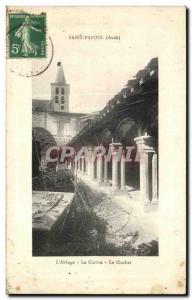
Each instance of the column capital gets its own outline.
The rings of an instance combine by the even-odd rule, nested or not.
[[[134,140],[138,146],[138,149],[141,150],[145,150],[147,152],[154,152],[152,153],[156,152],[157,140],[157,139],[153,137],[148,135],[143,135],[145,136],[140,136],[134,139]]]
[[[95,148],[91,145],[88,145],[87,148],[88,152],[93,152],[93,148]]]
[[[117,142],[118,143],[112,142],[114,143],[109,144],[110,148],[111,148],[112,152],[117,152],[120,146],[122,146],[122,144]]]
[[[127,159],[126,158],[127,151],[124,149],[123,148],[121,155],[121,159],[123,160]]]
[[[96,147],[96,151],[97,157],[103,156],[102,155],[102,148],[105,148],[101,145]]]

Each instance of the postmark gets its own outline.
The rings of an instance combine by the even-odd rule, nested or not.
[[[47,53],[46,58],[38,59],[40,58],[36,58],[30,59],[32,58],[24,59],[7,59],[7,63],[9,71],[17,75],[22,77],[26,77],[30,78],[38,76],[44,73],[50,66],[52,62],[54,54],[54,48],[52,40],[50,36],[48,36],[47,41]]]
[[[46,14],[44,13],[39,14],[17,13],[8,13],[8,24],[9,28],[8,41],[8,58],[46,58],[46,45],[47,47],[46,38]]]

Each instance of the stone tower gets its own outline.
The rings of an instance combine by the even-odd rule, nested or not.
[[[66,83],[65,77],[64,75],[63,68],[61,62],[58,62],[57,65],[57,72],[56,79],[54,83],[51,83],[51,96],[53,111],[58,112],[69,112],[69,101],[70,85]]]

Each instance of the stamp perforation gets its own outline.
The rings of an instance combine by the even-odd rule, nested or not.
[[[47,22],[46,13],[43,12],[34,14],[35,13],[28,12],[21,10],[7,10],[7,28],[6,53],[8,59],[40,59],[47,58],[47,51],[48,47],[47,36]],[[41,33],[40,37],[35,33]],[[19,18],[22,22],[17,22]],[[14,34],[10,34],[13,30]],[[14,25],[15,19],[17,21]],[[30,40],[32,35],[32,41]]]

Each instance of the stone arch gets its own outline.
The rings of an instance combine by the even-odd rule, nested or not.
[[[133,145],[135,144],[134,139],[134,138],[138,136],[138,132],[139,130],[138,125],[135,121],[135,120],[129,117],[126,117],[120,121],[115,129],[114,134],[114,142],[121,142],[123,146]]]
[[[125,184],[134,188],[138,189],[139,187],[139,176],[140,172],[139,167],[139,162],[135,160],[137,149],[136,142],[135,144],[134,138],[138,137],[139,127],[135,120],[129,117],[126,117],[121,120],[117,126],[114,132],[114,142],[120,142],[125,150],[127,146],[131,146],[131,153],[129,159],[130,160],[126,160],[125,165]],[[119,164],[119,169],[120,171],[121,167]]]
[[[99,146],[100,144],[100,140],[98,134],[95,132],[93,132],[91,136],[90,134],[90,144],[92,144],[94,146]]]
[[[108,146],[112,141],[113,136],[110,130],[111,129],[106,128],[103,130],[102,131],[99,136],[101,143],[104,147],[108,147]]]

